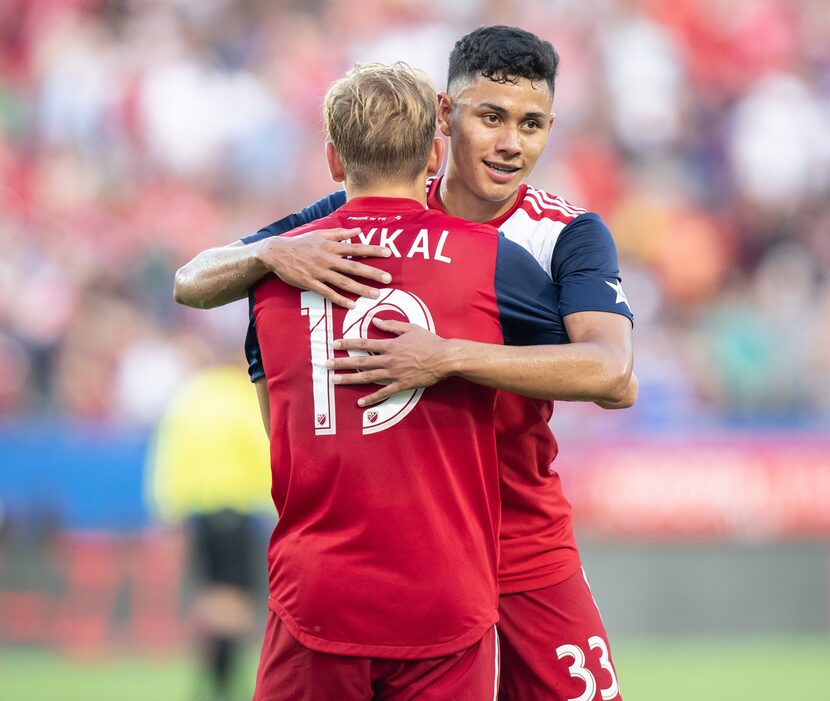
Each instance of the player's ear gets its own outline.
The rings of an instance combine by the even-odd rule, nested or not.
[[[443,139],[436,136],[433,141],[427,168],[427,175],[432,176],[437,174],[443,164],[443,161],[445,146]]]
[[[450,122],[453,106],[452,100],[445,92],[441,92],[438,96],[437,124],[440,131],[444,136],[450,137]]]
[[[331,141],[326,141],[325,146],[325,154],[331,178],[335,182],[344,182],[345,178],[345,173],[342,162],[338,154],[334,145]]]
[[[555,122],[556,118],[557,115],[555,113],[551,113],[549,116],[548,130],[550,131],[552,128]]]

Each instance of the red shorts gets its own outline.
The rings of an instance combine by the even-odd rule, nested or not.
[[[403,701],[416,698],[420,701],[495,701],[499,667],[498,640],[494,628],[490,629],[480,641],[460,652],[442,657],[418,660],[400,660],[327,654],[304,647],[291,636],[277,615],[271,612],[268,619],[257,677],[253,701],[367,701],[371,699],[394,701]]]
[[[622,701],[603,623],[583,570],[581,569],[564,581],[543,589],[499,596],[499,635],[501,643],[502,672],[499,697],[500,701]]]

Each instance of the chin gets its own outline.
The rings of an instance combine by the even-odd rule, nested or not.
[[[482,199],[493,203],[504,201],[513,195],[522,181],[517,179],[515,183],[509,183],[504,184],[486,183],[480,190],[480,195]]]

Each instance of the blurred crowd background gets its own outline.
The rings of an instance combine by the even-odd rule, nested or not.
[[[143,641],[150,650],[181,639],[180,595],[184,549],[179,537],[154,529],[145,496],[152,434],[171,398],[197,371],[223,363],[243,368],[246,303],[204,312],[177,306],[172,299],[172,274],[200,250],[231,242],[333,191],[323,157],[320,105],[327,86],[355,61],[406,61],[427,71],[441,90],[450,49],[458,38],[480,24],[519,25],[552,42],[561,55],[554,130],[530,182],[603,216],[618,242],[624,286],[635,313],[635,367],[642,389],[635,409],[610,414],[585,405],[559,405],[554,417],[566,490],[574,501],[579,534],[613,639],[615,630],[828,630],[827,541],[830,529],[830,3],[825,0],[253,0],[0,0],[0,643],[58,641],[72,649],[100,650],[109,641]],[[703,552],[666,544],[671,536],[720,543]],[[605,547],[617,534],[639,541]],[[645,551],[643,538],[665,543]]]
[[[830,11],[823,0],[561,0],[556,2],[373,0],[356,7],[346,0],[3,0],[0,14],[0,415],[11,418],[43,413],[96,422],[154,424],[176,385],[195,367],[222,355],[240,356],[243,306],[208,314],[177,307],[171,299],[173,271],[202,248],[230,242],[333,190],[322,158],[320,104],[327,85],[355,61],[404,59],[427,70],[442,90],[448,52],[457,38],[480,23],[508,23],[526,27],[553,43],[562,56],[551,143],[532,177],[533,184],[600,213],[610,225],[621,253],[623,281],[637,317],[636,350],[642,405],[624,420],[637,426],[684,421],[750,420],[801,423],[830,418]]]

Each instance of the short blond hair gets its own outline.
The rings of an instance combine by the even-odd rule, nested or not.
[[[425,75],[402,62],[391,64],[355,64],[344,77],[331,85],[325,97],[323,111],[325,131],[338,153],[348,180],[354,185],[363,186],[380,180],[409,181],[417,177],[426,167],[435,134],[437,98],[434,88]]]

